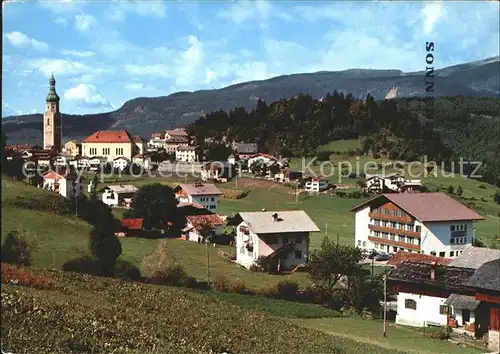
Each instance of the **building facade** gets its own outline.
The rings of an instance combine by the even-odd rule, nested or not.
[[[324,179],[320,178],[311,178],[310,180],[305,183],[304,187],[307,192],[320,192],[328,189],[328,181]]]
[[[74,140],[69,140],[69,141],[65,143],[62,151],[68,155],[72,157],[74,157],[78,156],[82,154],[82,145],[78,143]]]
[[[43,183],[42,188],[57,193],[66,198],[70,198],[75,197],[83,193],[83,177],[72,174],[60,174],[54,171],[47,171],[43,176]]]
[[[175,152],[176,160],[182,162],[197,162],[198,160],[198,150],[196,147],[192,146],[179,146]]]
[[[145,153],[145,146],[141,138],[133,135],[125,130],[121,130],[117,131],[99,131],[91,135],[84,140],[82,144],[82,153],[84,156],[95,157],[102,157],[108,162],[112,163],[116,158],[125,157],[130,161],[134,155]]]
[[[459,256],[467,246],[472,245],[474,233],[474,221],[483,220],[484,218],[443,193],[408,193],[399,194],[391,193],[378,196],[351,209],[355,214],[355,246],[363,249],[374,250],[381,252],[392,253],[399,251],[415,252],[451,258]]]
[[[43,119],[43,148],[48,150],[53,149],[58,152],[61,152],[62,148],[62,118],[59,105],[60,99],[55,88],[56,82],[54,76],[52,75],[49,80],[49,86],[50,84],[49,92],[46,97],[46,107]]]
[[[291,211],[265,212],[246,212],[238,213],[228,224],[236,227],[236,262],[248,269],[255,265],[257,260],[262,257],[268,258],[273,271],[293,270],[295,267],[307,264],[309,245],[309,232],[316,232],[320,230],[304,211]]]
[[[174,188],[174,191],[178,200],[183,203],[196,203],[202,206],[206,209],[210,211],[215,212],[219,203],[219,200],[222,193],[214,184],[194,183],[192,184],[181,184]]]

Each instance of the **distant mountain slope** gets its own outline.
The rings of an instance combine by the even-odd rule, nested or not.
[[[247,82],[215,90],[204,90],[193,92],[180,92],[164,97],[149,98],[145,97],[136,98],[126,102],[122,107],[113,112],[90,115],[63,115],[63,133],[66,138],[82,138],[99,129],[126,129],[137,135],[148,137],[154,131],[183,126],[191,123],[204,114],[221,109],[226,111],[241,105],[248,109],[254,108],[258,97],[270,102],[294,96],[300,93],[318,98],[336,90],[340,92],[351,93],[356,97],[363,98],[370,94],[377,99],[384,99],[392,87],[397,87],[397,98],[406,97],[423,96],[425,92],[424,79],[425,71],[407,73],[397,70],[350,69],[345,71],[285,75],[261,81]],[[476,62],[468,63],[445,68],[435,72],[435,96],[476,96],[497,97],[499,93],[499,56]],[[2,121],[2,127],[11,143],[22,142],[41,143],[42,114],[29,115],[5,117]]]

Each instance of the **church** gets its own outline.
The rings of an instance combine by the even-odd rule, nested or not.
[[[62,118],[59,105],[60,98],[56,92],[55,84],[57,83],[52,73],[49,82],[50,87],[46,98],[46,107],[43,120],[43,149],[61,152],[62,148]]]

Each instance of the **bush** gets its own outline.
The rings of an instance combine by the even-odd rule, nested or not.
[[[38,211],[43,211],[48,212],[63,216],[74,215],[75,211],[75,204],[70,200],[58,195],[53,195],[49,194],[44,196],[31,199],[21,198],[23,197],[17,197],[17,199],[11,202],[13,205],[22,208]]]
[[[274,285],[267,285],[260,288],[256,291],[256,294],[262,296],[270,298],[278,298],[278,294],[277,287]]]
[[[297,299],[298,283],[294,281],[280,281],[276,286],[277,294],[278,298],[291,301]]]
[[[80,273],[93,275],[98,276],[102,276],[103,272],[102,265],[99,260],[91,256],[81,256],[83,257],[76,258],[66,262],[63,264],[62,269],[65,271]]]
[[[7,283],[37,288],[40,289],[51,289],[55,288],[55,282],[51,279],[40,276],[36,276],[31,274],[24,270],[12,265],[7,264],[2,262],[1,267],[1,277],[2,283]]]
[[[148,281],[157,284],[182,285],[187,285],[189,279],[184,269],[175,259],[168,256],[165,241],[160,241],[157,248],[152,254],[145,257],[142,263],[142,267],[144,271],[148,276]]]
[[[314,304],[326,305],[329,303],[331,298],[330,293],[327,287],[323,285],[315,284],[311,285],[313,286],[309,286],[304,290],[303,294],[309,302],[316,303]]]
[[[481,184],[477,187],[481,189],[486,189],[486,186],[483,184]]]
[[[215,290],[216,290],[220,292],[230,292],[231,288],[231,286],[228,278],[227,275],[223,274],[217,274],[213,283]]]
[[[20,265],[28,266],[32,264],[31,251],[31,246],[26,239],[23,233],[16,231],[10,231],[7,235],[2,247],[2,262]]]
[[[238,293],[240,294],[248,292],[245,284],[242,280],[238,279],[234,279],[231,283],[231,289],[234,293]]]

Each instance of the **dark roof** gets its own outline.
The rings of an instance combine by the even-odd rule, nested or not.
[[[453,293],[448,297],[444,304],[450,306],[461,309],[468,309],[474,311],[478,306],[480,302],[480,301],[476,300],[475,297]]]
[[[402,263],[396,268],[391,271],[388,276],[388,279],[392,281],[419,284],[429,284],[444,287],[463,287],[464,283],[475,273],[473,269],[453,267],[437,264],[433,264],[407,261]],[[431,280],[431,271],[432,267],[435,267],[435,279]]]
[[[466,285],[476,288],[481,289],[500,292],[500,259],[496,259],[498,260],[491,261],[484,264],[475,272],[466,283]]]
[[[444,193],[389,193],[380,195],[350,209],[350,211],[356,211],[360,208],[373,203],[373,204],[385,200],[390,201],[405,211],[409,214],[422,222],[443,221],[478,220],[484,220],[484,218],[475,212]]]
[[[408,261],[424,263],[428,263],[430,264],[434,262],[445,265],[450,263],[453,260],[449,258],[440,257],[429,255],[419,253],[400,251],[395,253],[387,263],[389,265],[397,267],[404,262]]]

